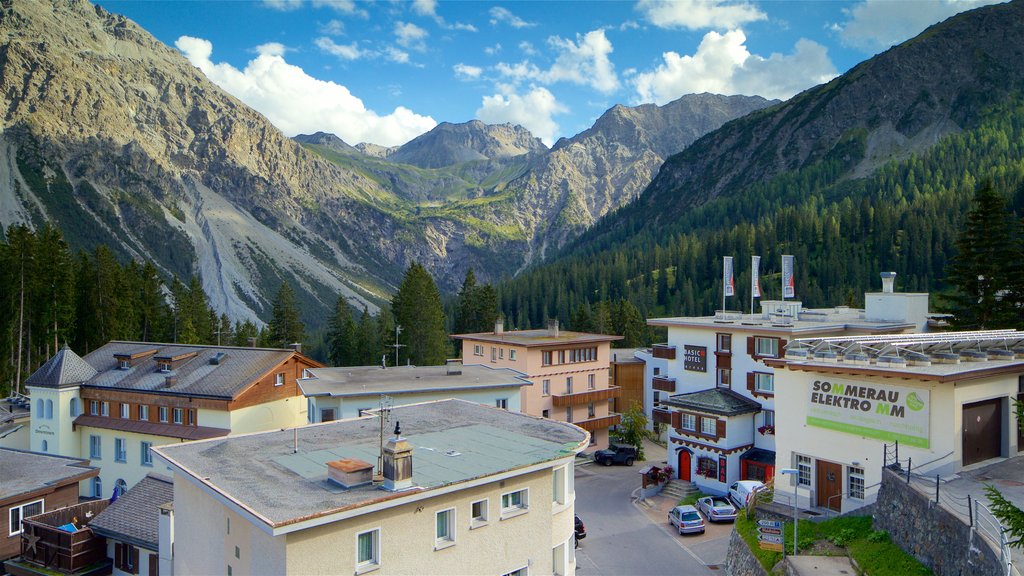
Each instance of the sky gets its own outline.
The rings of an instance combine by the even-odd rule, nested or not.
[[[386,146],[400,145],[443,122],[481,121],[523,125],[548,145],[589,128],[603,112],[615,105],[664,104],[690,93],[742,94],[784,99],[831,79],[876,54],[917,35],[929,25],[994,0],[795,0],[711,2],[699,0],[454,2],[420,0],[106,1],[103,8],[128,16],[167,45],[176,48],[211,80],[261,113],[288,136],[319,131],[332,132],[350,144],[368,142]]]

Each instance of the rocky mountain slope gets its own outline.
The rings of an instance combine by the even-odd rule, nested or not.
[[[442,123],[426,133],[401,146],[387,158],[393,162],[409,164],[423,168],[438,168],[471,161],[507,159],[526,154],[544,153],[548,148],[525,128],[510,124],[488,125],[476,119],[463,124]]]

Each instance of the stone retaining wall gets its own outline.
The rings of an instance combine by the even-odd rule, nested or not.
[[[754,556],[747,544],[735,529],[731,532],[726,561],[726,574],[729,576],[768,576],[768,572],[764,570],[757,558]]]

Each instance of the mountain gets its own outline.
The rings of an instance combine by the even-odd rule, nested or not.
[[[920,35],[865,62],[830,82],[722,125],[667,160],[637,201],[609,216],[568,244],[560,256],[504,285],[506,316],[523,325],[539,321],[538,310],[519,311],[516,301],[558,302],[557,316],[565,320],[577,307],[601,299],[629,298],[647,315],[707,314],[721,307],[721,256],[737,256],[737,297],[726,306],[746,309],[750,294],[749,256],[762,255],[762,281],[766,297],[779,298],[777,284],[781,254],[797,256],[797,295],[809,305],[857,304],[858,295],[875,286],[878,271],[896,270],[901,289],[944,291],[945,267],[955,250],[955,240],[977,184],[987,178],[1005,193],[1018,216],[1024,215],[1024,17],[1024,2],[975,8],[929,28]]]
[[[340,138],[333,134],[327,133],[321,131],[313,134],[302,134],[294,136],[292,139],[301,144],[307,144],[321,146],[334,151],[342,153],[360,153],[360,150],[346,143]]]
[[[423,168],[439,168],[476,160],[507,159],[526,154],[544,153],[548,148],[525,128],[513,124],[489,125],[476,119],[462,124],[443,123],[403,145],[387,157],[395,163],[409,164]]]

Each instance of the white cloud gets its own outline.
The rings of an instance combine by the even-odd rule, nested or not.
[[[474,25],[460,22],[456,22],[448,26],[449,29],[455,30],[459,30],[473,32],[477,32],[477,29]]]
[[[301,7],[303,0],[263,0],[263,5],[269,8],[281,11],[289,11],[297,9]]]
[[[533,45],[533,44],[525,40],[520,42],[518,46],[521,51],[528,56],[532,56],[537,54],[537,51]]]
[[[637,73],[633,79],[640,102],[655,102],[662,105],[685,94],[707,92],[725,94],[759,95],[764,97],[785,99],[807,88],[830,80],[836,76],[836,70],[829,58],[825,47],[810,40],[802,39],[797,42],[792,53],[788,55],[774,53],[766,58],[749,52],[745,44],[746,37],[741,30],[733,30],[723,34],[712,31],[705,35],[695,54],[682,56],[674,52],[663,53],[663,62],[653,71]]]
[[[504,92],[484,97],[481,106],[476,112],[476,117],[482,121],[490,124],[511,123],[526,127],[533,135],[538,137],[548,146],[552,145],[558,132],[558,125],[551,116],[569,111],[566,107],[560,103],[550,91],[542,87],[534,87],[527,93],[521,95],[504,88]]]
[[[426,50],[424,41],[428,35],[427,31],[412,23],[396,22],[394,32],[398,44],[404,47],[420,51]]]
[[[316,8],[330,8],[340,13],[359,16],[363,18],[368,17],[368,13],[357,6],[355,0],[311,0],[312,6]],[[307,2],[304,0],[262,0],[262,4],[266,7],[281,11],[292,11],[300,8]]]
[[[436,17],[437,0],[413,0],[412,7],[413,11],[418,15]]]
[[[270,42],[254,47],[253,51],[258,54],[266,54],[274,56],[283,56],[286,52],[291,50],[280,43],[274,42]]]
[[[844,43],[869,53],[881,51],[915,36],[931,25],[946,19],[960,12],[988,4],[999,3],[1005,0],[935,0],[924,2],[899,2],[888,0],[867,0],[846,11],[851,18],[841,25],[836,26],[840,31],[840,37]]]
[[[330,54],[345,60],[354,60],[370,55],[365,51],[360,49],[356,42],[346,45],[337,44],[332,39],[325,37],[315,39],[314,44],[323,51]]]
[[[490,9],[489,13],[491,17],[490,20],[491,25],[497,25],[503,23],[515,28],[535,27],[536,23],[526,21],[512,13],[511,11],[503,7],[495,6]]]
[[[636,8],[643,13],[648,21],[660,28],[685,28],[693,30],[708,28],[724,29],[736,27],[746,23],[766,19],[766,15],[755,6],[746,2],[726,2],[719,0],[640,0]]]
[[[555,36],[548,39],[549,46],[558,54],[553,65],[547,70],[543,70],[528,61],[524,61],[517,64],[499,63],[495,67],[499,74],[516,82],[527,80],[548,84],[562,81],[589,86],[603,93],[609,93],[618,89],[620,85],[615,69],[608,56],[614,49],[601,28],[582,35],[577,35],[576,41]]]
[[[327,22],[319,24],[318,29],[319,33],[327,35],[340,35],[344,33],[344,24],[341,20],[333,19]]]
[[[494,44],[496,45],[485,47],[484,52],[488,55],[494,55],[502,51],[502,45],[499,43]]]
[[[483,72],[482,68],[475,66],[467,65],[463,63],[458,63],[452,67],[456,75],[460,79],[467,80],[471,80],[479,78]]]
[[[389,46],[384,49],[384,56],[389,60],[396,63],[406,64],[410,63],[410,58],[408,53],[392,46]]]
[[[213,82],[265,116],[288,136],[322,130],[334,133],[349,143],[369,142],[389,146],[401,144],[433,128],[437,124],[431,117],[419,115],[401,105],[389,114],[381,115],[369,109],[343,85],[313,78],[300,68],[285,61],[283,56],[272,48],[261,52],[242,71],[227,63],[214,63],[211,59],[213,47],[211,41],[182,35],[174,45]]]

